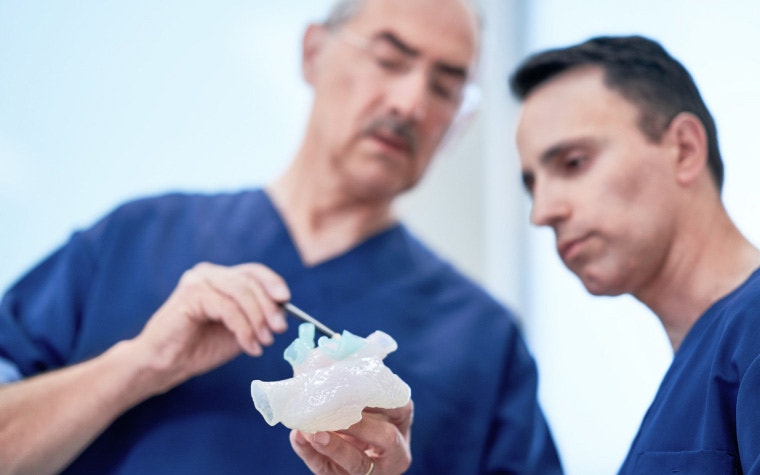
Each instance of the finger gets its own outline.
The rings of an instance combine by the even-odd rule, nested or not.
[[[381,457],[387,453],[392,453],[398,450],[403,444],[403,434],[393,425],[384,419],[371,415],[365,414],[360,422],[353,425],[348,429],[339,431],[336,433],[348,443],[365,453],[375,457]]]
[[[242,275],[230,276],[228,281],[220,283],[226,287],[217,286],[218,291],[225,294],[230,298],[236,302],[242,315],[244,315],[254,334],[256,339],[263,345],[270,345],[274,340],[271,332],[268,326],[261,301],[263,292],[260,288],[259,283]]]
[[[182,279],[183,293],[189,298],[197,301],[200,306],[201,314],[207,319],[221,323],[233,334],[241,349],[254,356],[262,355],[262,344],[267,341],[266,336],[262,337],[256,333],[254,327],[251,323],[252,317],[246,312],[246,308],[256,307],[254,292],[246,289],[245,279],[230,268],[208,263],[199,263],[184,275]]]
[[[257,339],[254,331],[245,315],[241,311],[237,303],[224,294],[212,289],[200,298],[201,313],[210,321],[218,323],[224,326],[234,337],[241,349],[252,356],[260,356],[262,353],[262,347]]]
[[[265,332],[271,336],[271,332],[283,333],[287,328],[287,325],[283,311],[279,304],[273,301],[261,282],[257,280],[252,275],[246,275],[249,282],[250,288],[255,296],[256,308],[256,320],[252,322],[257,332],[263,333]]]
[[[399,428],[402,433],[409,433],[413,422],[414,408],[413,400],[410,399],[408,403],[402,407],[389,409],[373,408],[365,408],[364,412],[368,415],[373,414],[379,415],[392,424]]]
[[[285,288],[285,296],[289,296],[289,292],[282,279],[276,274],[265,266],[258,264],[245,264],[230,268],[218,267],[211,272],[212,279],[211,283],[219,292],[224,293],[237,302],[249,321],[259,342],[264,345],[270,345],[274,340],[271,332],[283,332],[288,328],[280,305],[274,301],[265,287],[273,282]]]
[[[384,472],[400,473],[408,469],[411,463],[410,434],[411,421],[413,413],[413,406],[411,402],[398,409],[366,409],[361,420],[346,430],[340,432],[341,437],[346,441],[375,459],[376,467]]]
[[[248,263],[237,266],[257,279],[263,285],[271,299],[280,303],[288,301],[291,297],[289,289],[285,281],[281,276],[265,265],[257,263]]]
[[[267,325],[262,311],[260,302],[262,291],[258,282],[237,269],[214,266],[208,269],[206,273],[206,281],[209,287],[218,293],[225,296],[237,306],[237,313],[243,316],[251,330],[246,337],[263,345],[270,345],[273,341],[273,337]]]
[[[291,445],[296,453],[314,474],[342,474],[346,472],[343,469],[336,467],[323,455],[315,450],[311,444],[299,430],[292,430],[290,434],[290,439]]]
[[[241,349],[252,356],[261,356],[264,344],[255,331],[246,315],[241,311],[238,303],[226,295],[217,293],[216,295],[205,297],[202,303],[203,307],[203,312],[209,320],[217,322],[225,327],[234,337]]]
[[[291,296],[290,291],[284,279],[278,274],[268,267],[261,264],[253,263],[251,264],[244,264],[239,266],[242,270],[257,281],[260,285],[257,289],[261,291],[259,297],[262,311],[267,320],[269,327],[274,331],[279,333],[283,332],[287,329],[287,325],[284,313],[281,307],[282,303],[290,300]]]
[[[408,440],[410,435],[413,416],[413,403],[411,399],[406,405],[399,408],[388,409],[376,408],[365,408],[362,413],[362,419],[348,429],[338,432],[354,439],[357,446],[386,446],[396,444],[395,438],[399,435]]]
[[[332,467],[336,470],[330,473],[343,473],[337,469],[341,469],[349,474],[366,474],[375,463],[364,451],[359,449],[336,434],[328,432],[319,432],[314,434],[304,433],[301,434],[316,452],[326,457],[332,461]]]

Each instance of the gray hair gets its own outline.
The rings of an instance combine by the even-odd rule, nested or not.
[[[337,29],[356,15],[366,0],[337,0],[333,5],[327,17],[323,23],[326,28],[330,30]]]
[[[323,23],[326,28],[330,30],[334,30],[339,28],[356,15],[367,0],[336,0]],[[475,13],[480,23],[482,19],[480,7],[480,3],[476,0],[465,0],[465,3],[471,7]]]

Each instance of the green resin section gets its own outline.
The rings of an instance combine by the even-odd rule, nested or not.
[[[315,331],[314,325],[310,323],[302,323],[299,327],[299,336],[284,350],[284,359],[290,363],[293,368],[302,363],[305,359],[309,351],[315,347],[314,341]]]
[[[359,350],[366,344],[366,340],[349,332],[344,330],[339,338],[329,338],[323,335],[318,341],[318,346],[326,355],[335,360],[342,360]],[[309,323],[301,323],[299,326],[299,336],[288,346],[284,352],[284,359],[290,363],[294,368],[304,362],[309,352],[315,348],[314,340],[315,336],[315,328],[313,324]]]

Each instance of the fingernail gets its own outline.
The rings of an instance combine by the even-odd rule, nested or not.
[[[270,294],[274,299],[279,300],[285,301],[289,299],[290,295],[287,287],[281,284],[269,284],[268,289]]]
[[[263,350],[260,345],[256,342],[252,342],[250,348],[250,354],[253,356],[257,357],[262,355],[263,354]]]
[[[315,443],[321,445],[326,445],[330,442],[330,437],[328,433],[326,432],[318,432],[313,435],[312,440]]]
[[[294,439],[297,444],[300,445],[308,445],[308,442],[304,436],[302,432],[296,430]]]
[[[272,330],[277,331],[283,331],[287,329],[287,325],[285,316],[283,311],[278,311],[272,316],[271,321],[271,326]]]

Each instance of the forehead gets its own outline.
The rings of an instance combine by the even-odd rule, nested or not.
[[[639,113],[638,109],[618,92],[609,88],[604,82],[604,74],[601,68],[591,66],[579,68],[562,73],[537,87],[523,102],[517,127],[517,144],[523,158],[538,155],[565,142],[604,136],[616,136],[629,133],[640,133],[637,124]]]
[[[352,30],[365,36],[373,36],[382,33],[391,33],[432,60],[464,66],[469,68],[475,59],[479,45],[479,27],[474,11],[462,0],[366,0],[358,12],[347,24]]]

